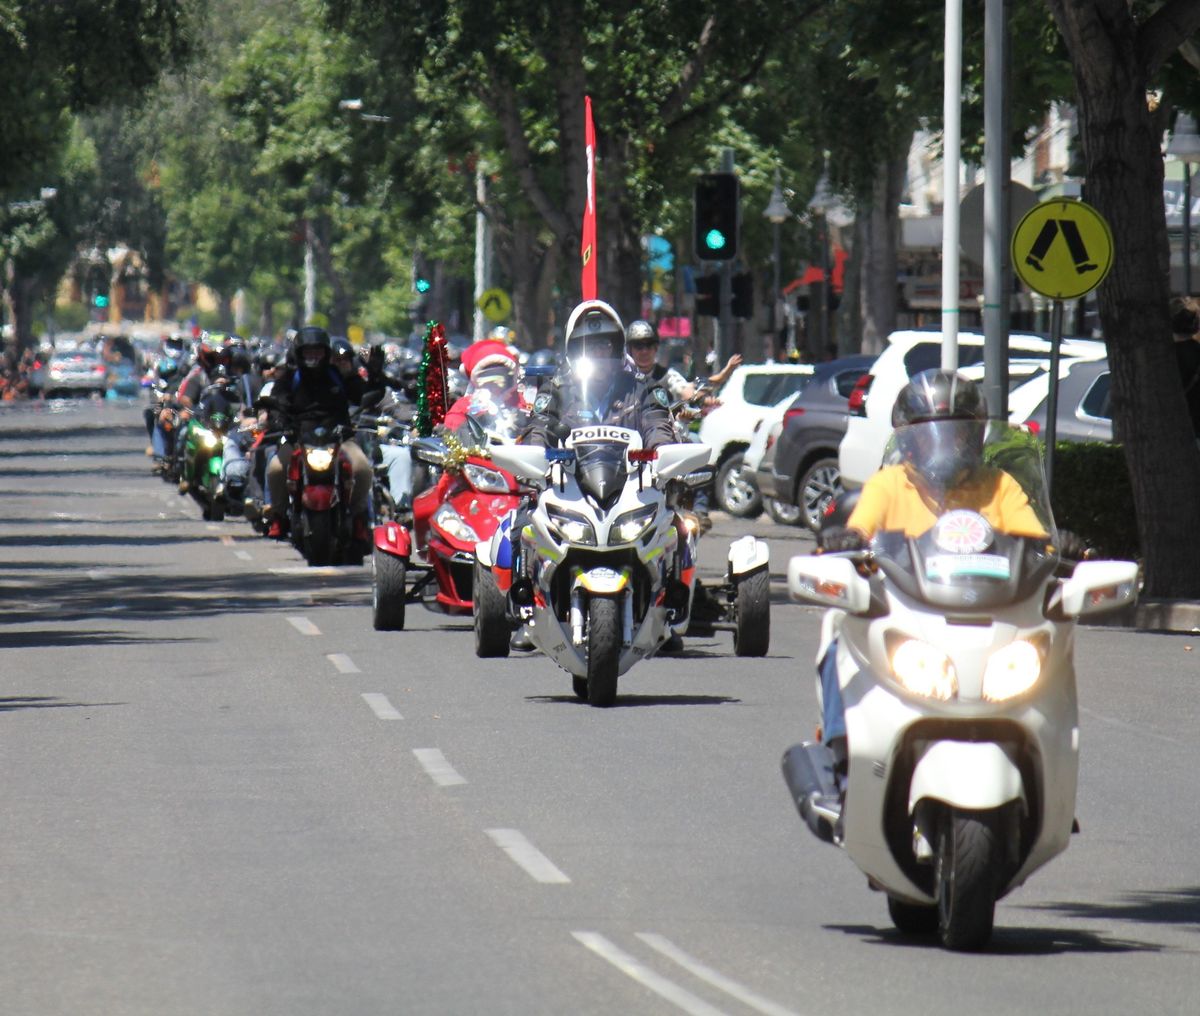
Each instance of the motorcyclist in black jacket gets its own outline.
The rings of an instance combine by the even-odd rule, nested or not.
[[[331,364],[332,341],[323,327],[307,326],[298,331],[294,340],[296,368],[276,380],[271,394],[276,412],[285,430],[295,429],[306,423],[348,427],[351,422],[351,406],[360,406],[381,396],[385,387],[382,372],[382,347],[373,347],[381,354],[369,360],[366,380],[354,373],[343,377]],[[354,523],[354,540],[369,544],[367,513],[372,481],[372,467],[361,449],[349,436],[340,445],[352,467],[351,511]],[[285,535],[288,503],[284,455],[272,459],[266,472],[271,499],[272,520],[268,535],[278,537]]]

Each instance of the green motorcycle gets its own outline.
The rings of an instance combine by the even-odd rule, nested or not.
[[[226,513],[226,499],[222,477],[226,434],[235,421],[235,404],[226,385],[216,384],[207,388],[201,397],[196,413],[189,421],[184,439],[183,479],[189,492],[201,506],[204,520],[217,522],[223,521]]]

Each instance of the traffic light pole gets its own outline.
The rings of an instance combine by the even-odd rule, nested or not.
[[[723,260],[720,266],[720,293],[718,338],[716,346],[717,360],[713,370],[720,370],[736,349],[732,303],[732,264],[730,260]],[[733,148],[722,148],[720,171],[726,173],[733,173],[735,168]]]

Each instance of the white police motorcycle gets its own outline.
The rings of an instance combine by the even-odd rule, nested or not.
[[[801,815],[816,837],[842,846],[876,889],[886,892],[892,921],[904,932],[937,934],[946,948],[981,949],[992,933],[995,903],[1067,847],[1075,822],[1079,727],[1072,653],[1075,620],[1131,604],[1137,596],[1137,565],[1118,561],[1080,561],[1069,578],[1056,578],[1059,559],[1039,455],[1031,439],[1007,428],[992,429],[983,454],[994,478],[1001,468],[1019,483],[1047,533],[1041,539],[997,532],[976,510],[942,508],[933,527],[916,539],[881,531],[866,551],[791,558],[788,581],[792,598],[833,608],[824,616],[819,661],[836,639],[837,682],[845,707],[849,773],[839,780],[833,754],[824,743],[800,743],[784,753],[783,774]]]
[[[720,615],[697,622],[691,616],[695,587],[696,533],[674,510],[678,496],[691,484],[707,482],[708,447],[692,443],[668,444],[645,450],[637,430],[594,423],[572,429],[559,448],[512,445],[492,449],[493,462],[538,489],[537,503],[520,533],[508,532],[516,515],[509,517],[490,541],[478,543],[474,606],[477,656],[507,655],[511,629],[526,622],[535,646],[571,675],[576,696],[598,707],[613,704],[619,678],[637,662],[653,655],[673,634],[732,630],[738,655],[764,656],[769,646],[768,548],[749,535],[731,544],[726,584],[711,591]],[[519,542],[516,587],[509,548]]]

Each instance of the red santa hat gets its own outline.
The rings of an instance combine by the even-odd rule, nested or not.
[[[473,375],[478,368],[495,364],[506,364],[515,368],[518,359],[505,343],[494,340],[483,340],[474,343],[465,349],[462,355],[462,367],[469,377]]]

